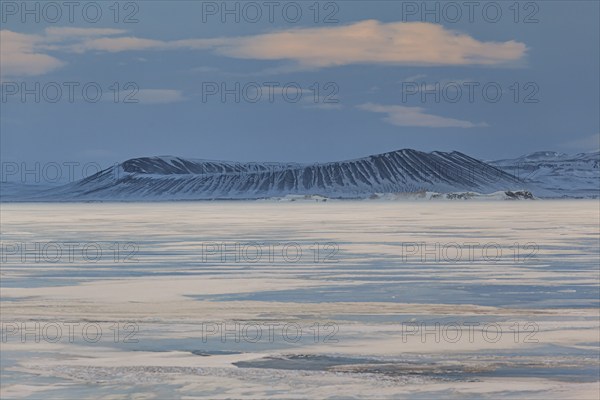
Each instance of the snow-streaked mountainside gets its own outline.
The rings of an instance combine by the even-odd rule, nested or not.
[[[542,197],[571,197],[594,198],[600,197],[600,152],[582,153],[571,155],[549,151],[540,151],[513,159],[493,161],[488,163],[518,178],[532,184],[537,187],[536,194]]]
[[[428,153],[407,149],[353,160],[318,164],[266,163],[244,163],[198,160],[189,160],[173,157],[157,157],[132,159],[82,180],[39,194],[38,200],[197,200],[220,199],[255,199],[296,195],[320,195],[332,198],[367,198],[375,193],[400,193],[424,191],[443,193],[458,191],[469,191],[484,193],[523,188],[523,183],[513,176],[485,163],[458,152],[434,152]]]
[[[472,193],[486,195],[498,192],[502,193],[487,198],[529,198],[529,194],[513,196],[509,192],[527,191],[538,197],[598,197],[600,182],[598,153],[584,153],[573,156],[551,152],[539,152],[513,159],[486,163],[458,152],[423,152],[407,149],[352,160],[317,164],[279,163],[247,163],[185,159],[174,157],[150,157],[131,159],[79,181],[35,193],[30,190],[20,193],[14,188],[2,191],[2,201],[131,201],[253,199],[283,198],[287,196],[318,196],[343,199],[408,198],[394,194],[432,193],[430,197],[416,196],[416,198],[440,198],[434,194],[449,194],[446,199],[469,199],[475,197],[464,193]]]

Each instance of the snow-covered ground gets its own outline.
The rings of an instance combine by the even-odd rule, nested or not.
[[[226,202],[62,204],[2,204],[1,398],[144,398],[151,399],[180,398],[431,398],[596,399],[599,386],[598,351],[599,201],[454,202],[312,201],[306,202]]]
[[[538,195],[546,197],[600,198],[600,152],[581,153],[574,155],[547,151],[543,151],[522,156],[515,159],[508,159],[488,162],[492,165],[501,169],[510,174],[539,186]]]

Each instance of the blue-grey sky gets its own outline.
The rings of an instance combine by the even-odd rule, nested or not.
[[[139,156],[174,155],[182,157],[247,161],[289,161],[308,162],[347,159],[404,148],[423,150],[457,150],[484,159],[508,158],[539,150],[554,150],[572,153],[599,149],[600,40],[599,1],[475,2],[471,9],[462,2],[428,2],[425,10],[421,2],[385,1],[346,1],[246,2],[158,1],[121,2],[117,9],[112,1],[84,2],[69,10],[61,1],[45,7],[45,2],[16,2],[2,1],[1,50],[2,107],[1,116],[1,157],[13,161],[91,161],[104,165]],[[99,87],[103,97],[91,103]],[[499,88],[503,95],[494,103]],[[222,100],[222,89],[230,90]],[[455,101],[459,88],[463,96]]]

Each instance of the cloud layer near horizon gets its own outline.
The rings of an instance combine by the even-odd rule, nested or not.
[[[468,121],[444,117],[439,116],[427,113],[426,110],[420,107],[410,107],[394,105],[383,105],[371,103],[367,103],[357,106],[357,108],[366,111],[385,114],[383,120],[395,126],[408,127],[450,128],[464,128],[487,127],[488,125],[484,123],[475,123]]]

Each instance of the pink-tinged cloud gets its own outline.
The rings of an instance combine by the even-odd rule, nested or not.
[[[48,54],[49,51],[83,53],[91,51],[106,52],[185,50],[212,51],[224,56],[242,59],[291,61],[297,69],[310,69],[357,64],[440,66],[457,65],[499,65],[517,62],[523,59],[527,51],[525,44],[511,40],[503,42],[480,41],[466,34],[457,32],[436,24],[419,22],[398,22],[384,23],[374,20],[366,20],[343,26],[293,29],[263,34],[239,37],[195,38],[167,41],[122,35],[127,32],[117,29],[99,28],[49,27],[40,35],[18,33],[6,30],[1,31],[2,51],[2,75],[40,75],[60,67],[65,64],[57,58]]]
[[[23,34],[7,30],[0,30],[0,72],[2,77],[13,76],[32,76],[41,75],[47,73],[63,66],[64,62],[47,54],[35,50],[36,45],[43,41],[43,37],[36,35]]]
[[[486,42],[480,41],[466,34],[447,29],[439,24],[416,22],[400,22],[384,23],[374,20],[365,20],[353,24],[335,27],[301,28],[240,37],[193,38],[170,41],[164,41],[132,37],[93,38],[85,40],[72,48],[77,52],[100,51],[115,52],[139,50],[165,50],[170,49],[213,50],[219,54],[233,58],[267,60],[288,60],[308,68],[317,68],[356,64],[416,65],[427,66],[460,65],[495,65],[517,62],[525,56],[527,49],[525,44],[511,40],[503,42]]]
[[[46,74],[65,65],[63,61],[46,53],[50,51],[64,51],[66,42],[78,42],[85,38],[123,34],[127,31],[118,29],[98,28],[54,27],[44,29],[44,34],[27,34],[4,30],[0,30],[0,72],[2,77],[19,76],[34,76]]]
[[[498,42],[482,42],[468,35],[447,29],[437,24],[417,22],[402,22],[384,23],[374,20],[367,20],[344,26],[289,30],[253,36],[222,40],[215,45],[217,52],[231,57],[270,60],[292,60],[309,67],[324,67],[353,64],[428,65],[493,65],[518,61],[523,58],[527,50],[525,44],[514,41]]]

